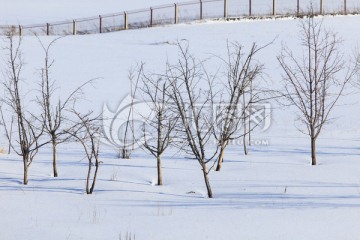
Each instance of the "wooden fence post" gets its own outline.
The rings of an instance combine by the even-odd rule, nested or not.
[[[226,0],[224,0],[224,18],[226,19],[228,16],[228,1]]]
[[[297,0],[297,16],[301,15],[300,14],[300,0]]]
[[[150,27],[154,26],[153,25],[153,8],[150,8]]]
[[[50,34],[50,25],[48,22],[46,25],[46,33],[48,37]]]
[[[76,21],[74,18],[73,23],[73,35],[76,35],[77,33],[76,25]]]
[[[273,0],[273,16],[276,16],[276,0]]]
[[[124,29],[127,30],[128,30],[128,16],[127,12],[124,12]]]
[[[175,7],[175,14],[174,19],[175,19],[174,23],[177,24],[178,22],[178,4],[175,3],[174,5]]]
[[[99,33],[102,33],[102,17],[103,16],[99,15]]]
[[[19,25],[19,36],[22,36],[22,27],[23,26]]]
[[[200,0],[200,20],[204,19],[203,18],[203,4],[202,0]]]
[[[249,0],[249,16],[252,16],[252,0]]]
[[[323,3],[324,4],[323,0],[320,0],[320,14],[323,15],[324,14],[324,10],[323,5],[324,7]]]

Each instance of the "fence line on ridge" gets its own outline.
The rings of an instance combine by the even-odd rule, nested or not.
[[[198,0],[196,1],[184,2],[158,6],[148,8],[98,16],[50,23],[29,25],[19,25],[1,26],[0,29],[9,29],[20,35],[29,35],[33,34],[42,35],[69,35],[103,33],[123,30],[143,28],[173,24],[184,23],[202,20],[221,19],[251,18],[262,17],[271,17],[302,16],[307,14],[310,5],[315,14],[323,15],[326,14],[356,14],[360,12],[360,0]]]

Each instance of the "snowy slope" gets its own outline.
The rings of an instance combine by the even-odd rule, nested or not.
[[[284,109],[273,103],[271,128],[253,137],[268,140],[269,145],[252,147],[249,156],[244,157],[240,146],[232,146],[226,154],[223,172],[210,174],[210,178],[215,195],[215,199],[207,199],[198,164],[173,151],[167,153],[164,164],[164,187],[154,186],[156,175],[155,160],[138,149],[131,160],[119,160],[113,148],[104,146],[102,154],[99,180],[93,196],[86,196],[84,192],[86,164],[80,148],[76,146],[62,146],[59,152],[59,179],[51,178],[50,149],[43,150],[30,169],[30,181],[28,186],[21,185],[22,168],[20,159],[14,155],[0,155],[0,239],[123,239],[127,232],[135,234],[137,239],[156,240],[175,239],[234,239],[355,240],[360,239],[360,231],[357,224],[360,219],[360,210],[359,113],[358,93],[346,97],[341,103],[345,105],[335,111],[336,123],[327,127],[319,142],[319,166],[309,167],[309,151],[307,138],[294,129],[294,109]],[[210,22],[199,25],[192,24],[87,36],[70,36],[60,39],[53,48],[52,55],[56,60],[52,74],[64,93],[68,92],[80,83],[92,78],[99,78],[94,88],[86,89],[87,101],[83,103],[82,108],[92,108],[100,112],[105,103],[114,110],[129,91],[129,84],[126,78],[127,70],[138,62],[144,61],[148,70],[162,71],[166,60],[175,60],[177,53],[173,44],[186,38],[189,42],[191,50],[201,57],[213,55],[226,56],[226,41],[237,41],[247,46],[255,41],[262,45],[274,41],[272,45],[264,50],[259,58],[266,66],[266,78],[275,89],[280,86],[280,70],[275,58],[284,42],[294,49],[298,47],[298,20],[287,19],[279,20],[236,22]],[[326,26],[337,31],[344,41],[344,54],[350,54],[354,46],[359,45],[358,16],[328,17],[323,21]],[[34,37],[24,37],[23,44],[24,54],[27,64],[24,69],[28,88],[33,90],[42,62],[38,40]],[[209,61],[210,69],[217,69],[216,61]],[[53,37],[41,37],[42,42],[52,41]]]
[[[52,0],[35,0],[30,2],[25,0],[0,0],[0,25],[15,25],[19,24],[23,25],[36,24],[40,24],[91,17],[95,17],[100,15],[116,13],[127,11],[143,9],[166,5],[171,5],[175,3],[194,2],[198,0],[104,0],[100,1],[94,0],[75,0],[77,1],[65,0],[60,1]],[[228,0],[228,12],[230,16],[234,16],[247,15],[249,10],[249,1]],[[273,0],[252,0],[252,15],[267,15],[272,14]],[[276,0],[277,14],[284,14],[296,12],[297,1]],[[344,8],[344,0],[323,0],[324,8],[325,13],[341,12]],[[204,4],[204,12],[214,15],[215,12],[221,16],[222,14],[223,3],[220,1],[211,3],[211,0]],[[307,11],[311,3],[315,11],[319,11],[320,5],[320,0],[300,0],[300,11]],[[349,12],[360,9],[360,2],[357,0],[347,0],[347,8]],[[189,11],[198,11],[198,7],[195,7],[195,9]],[[168,10],[166,14],[172,13],[172,10]],[[221,11],[215,11],[220,9]]]
[[[100,1],[94,0],[78,0],[74,1],[70,0],[64,0],[60,1],[52,0],[48,1],[44,0],[38,0],[32,1],[30,5],[27,0],[19,0],[15,1],[9,0],[1,0],[0,3],[1,6],[0,11],[0,25],[10,24],[8,25],[17,24],[35,24],[68,20],[71,20],[77,18],[92,17],[97,16],[100,14],[108,14],[132,10],[148,8],[154,6],[168,4],[174,4],[173,0],[104,0]],[[175,2],[182,2],[187,0],[181,0]]]

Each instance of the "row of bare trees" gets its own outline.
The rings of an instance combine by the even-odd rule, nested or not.
[[[334,33],[325,29],[321,21],[310,18],[301,21],[301,42],[298,55],[285,45],[277,58],[283,72],[283,89],[266,89],[262,81],[264,66],[259,60],[259,53],[273,43],[259,46],[255,42],[247,49],[238,43],[228,43],[226,58],[216,57],[222,67],[213,72],[208,71],[207,60],[198,59],[191,52],[187,41],[177,42],[178,56],[175,62],[166,61],[164,73],[149,73],[144,70],[144,64],[140,65],[137,71],[133,71],[128,75],[132,86],[129,112],[127,113],[119,150],[121,158],[130,158],[131,152],[137,144],[156,158],[157,166],[158,185],[163,185],[162,170],[162,157],[168,146],[174,146],[198,162],[203,176],[209,198],[213,197],[209,176],[212,170],[221,171],[227,147],[232,140],[243,139],[243,153],[247,154],[252,132],[260,123],[252,123],[253,105],[272,99],[280,100],[281,104],[294,106],[302,125],[301,131],[310,136],[312,165],[316,165],[316,141],[325,124],[329,123],[330,116],[338,101],[359,71],[359,56],[349,60],[341,51],[341,39]],[[46,46],[40,41],[44,54],[44,63],[37,93],[33,101],[37,107],[36,111],[25,105],[25,95],[22,91],[22,70],[24,62],[21,53],[21,37],[16,42],[10,31],[8,37],[6,74],[4,82],[5,96],[2,101],[1,113],[10,147],[23,159],[24,173],[24,184],[28,184],[28,170],[40,148],[48,144],[52,145],[53,155],[52,163],[54,177],[58,177],[57,162],[57,145],[71,141],[80,143],[84,150],[88,165],[86,192],[91,194],[94,190],[99,164],[100,139],[104,136],[104,129],[100,125],[101,119],[92,112],[83,113],[77,110],[76,105],[84,88],[94,80],[85,82],[64,98],[55,98],[56,86],[51,77],[51,68],[54,62],[48,54],[56,39]],[[136,96],[140,96],[141,100],[151,109],[151,114],[135,113]],[[6,125],[6,113],[11,116],[7,119],[14,119],[15,137],[13,137],[13,123]],[[140,124],[134,120],[134,114],[139,114],[143,117]],[[136,128],[141,130],[140,136],[135,135]],[[2,111],[5,106],[7,111]]]
[[[311,17],[300,22],[301,38],[299,52],[295,53],[285,45],[277,58],[283,72],[282,79],[283,86],[281,90],[277,89],[266,89],[261,82],[264,65],[258,61],[259,52],[270,45],[259,46],[255,43],[246,51],[242,45],[237,43],[228,43],[227,59],[219,58],[225,67],[224,74],[214,73],[209,73],[205,67],[206,61],[200,60],[190,53],[188,42],[177,42],[178,56],[174,64],[167,62],[165,72],[156,74],[143,72],[136,84],[140,86],[140,92],[144,101],[147,102],[154,115],[144,116],[143,140],[140,145],[157,159],[158,185],[162,185],[161,157],[168,146],[173,145],[196,160],[200,164],[209,199],[213,196],[208,174],[216,167],[216,172],[221,169],[226,148],[231,141],[237,139],[243,139],[244,153],[247,154],[246,139],[251,139],[250,134],[259,124],[251,124],[252,105],[270,99],[275,99],[283,105],[288,106],[293,106],[302,125],[298,130],[310,136],[312,165],[316,165],[316,141],[324,126],[330,122],[330,116],[338,101],[345,94],[346,86],[353,81],[359,71],[360,58],[356,53],[354,58],[345,56],[340,49],[342,41],[335,33],[324,28],[321,21]],[[216,139],[216,145],[212,144],[212,139]]]
[[[39,89],[35,89],[36,95],[30,99],[27,98],[27,94],[22,91],[25,87],[27,79],[23,77],[22,72],[24,65],[24,61],[21,48],[22,38],[14,37],[13,32],[9,30],[6,34],[7,45],[4,49],[7,55],[6,60],[5,73],[3,83],[5,94],[1,101],[1,114],[6,136],[8,140],[9,146],[15,153],[22,157],[23,163],[23,184],[28,185],[28,175],[29,169],[36,155],[43,146],[51,144],[53,153],[52,156],[53,176],[58,178],[57,159],[57,146],[63,143],[72,141],[81,143],[83,147],[89,162],[86,189],[87,193],[93,193],[99,163],[98,159],[99,151],[99,143],[102,132],[99,122],[100,119],[91,112],[86,113],[82,113],[76,109],[76,104],[85,86],[93,82],[95,80],[90,80],[81,85],[64,98],[59,97],[55,97],[57,88],[56,83],[51,77],[51,71],[54,61],[50,56],[50,49],[58,39],[51,41],[48,45],[44,45],[39,38],[39,42],[43,50],[44,58],[44,64],[41,69],[40,78],[38,82]],[[91,167],[95,161],[96,167],[91,188],[89,183],[91,176]],[[7,117],[15,120],[15,129],[13,129],[13,120],[9,125],[6,120]]]
[[[142,71],[139,84],[140,93],[144,102],[146,102],[153,113],[148,116],[144,116],[145,121],[142,130],[143,141],[140,141],[140,145],[157,159],[158,185],[162,185],[161,157],[168,146],[172,145],[193,158],[199,163],[207,190],[207,194],[209,198],[213,197],[209,176],[210,172],[214,169],[220,171],[222,164],[225,150],[231,140],[248,136],[255,126],[246,128],[250,117],[249,106],[254,103],[261,100],[263,91],[255,87],[261,78],[263,66],[255,57],[265,46],[259,47],[254,43],[248,52],[239,43],[229,43],[227,47],[228,51],[228,58],[219,60],[226,66],[224,74],[210,73],[206,70],[206,61],[197,59],[190,51],[188,42],[177,42],[179,56],[175,63],[166,62],[166,71],[162,73],[146,73]]]

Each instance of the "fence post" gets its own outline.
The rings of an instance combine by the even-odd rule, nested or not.
[[[324,4],[323,0],[320,0],[320,14],[323,15],[324,13],[323,4]]]
[[[48,22],[46,25],[46,33],[48,37],[50,34],[50,25]]]
[[[103,16],[99,15],[99,33],[102,33],[102,17]]]
[[[228,1],[226,0],[224,0],[224,18],[226,19],[228,16]]]
[[[249,16],[252,16],[252,0],[249,0]]]
[[[174,5],[175,7],[175,17],[174,15],[175,20],[174,23],[177,24],[178,22],[178,4],[175,3]]]
[[[77,33],[76,25],[76,21],[74,18],[73,23],[73,35],[76,35]]]
[[[344,14],[347,15],[347,0],[344,0]]]
[[[124,12],[124,29],[127,30],[128,30],[128,16],[127,12]]]
[[[273,0],[273,16],[276,16],[276,0]]]
[[[150,8],[150,27],[154,26],[153,25],[153,8]]]
[[[19,36],[22,36],[22,27],[23,26],[19,25]]]
[[[300,0],[297,0],[297,16],[301,15],[300,14]]]
[[[204,19],[203,18],[203,4],[202,0],[200,0],[200,20]]]

